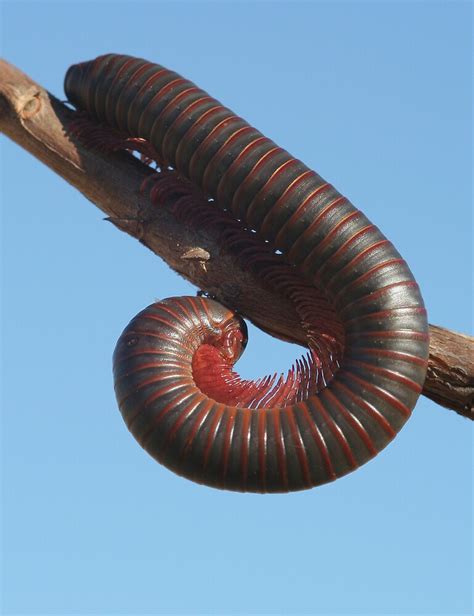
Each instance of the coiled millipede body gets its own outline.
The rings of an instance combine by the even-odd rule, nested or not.
[[[309,356],[297,362],[284,378],[266,377],[254,382],[240,379],[232,367],[246,343],[245,323],[234,313],[213,300],[200,297],[171,298],[150,306],[134,318],[121,335],[114,354],[114,381],[119,407],[129,429],[144,449],[174,472],[206,485],[240,491],[281,492],[304,489],[329,482],[359,467],[385,447],[406,422],[420,394],[425,376],[428,353],[428,327],[422,297],[408,266],[381,232],[329,183],[186,79],[158,65],[124,55],[111,54],[70,67],[64,84],[68,100],[100,122],[149,146],[160,166],[155,188],[158,194],[173,196],[184,215],[221,226],[223,244],[232,245],[265,279],[292,300],[308,335]],[[311,284],[316,300],[306,288]]]

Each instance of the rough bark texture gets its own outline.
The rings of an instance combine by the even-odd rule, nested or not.
[[[0,130],[78,189],[89,200],[104,212],[116,227],[134,237],[166,261],[171,268],[201,289],[211,294],[224,304],[237,310],[256,325],[270,334],[287,341],[303,345],[305,336],[292,305],[263,286],[261,281],[249,271],[244,271],[209,230],[195,228],[178,222],[173,214],[171,205],[158,208],[140,194],[139,188],[144,179],[154,171],[126,153],[104,155],[86,148],[71,136],[69,129],[76,114],[15,67],[0,59]],[[430,354],[428,371],[423,394],[441,405],[474,420],[474,338],[435,326],[430,326]]]

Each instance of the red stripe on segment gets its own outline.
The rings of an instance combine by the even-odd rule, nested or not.
[[[374,330],[364,331],[348,333],[346,334],[346,338],[358,338],[362,337],[369,338],[388,338],[415,339],[425,341],[429,341],[429,335],[426,333],[410,330]]]
[[[182,307],[184,312],[186,313],[187,317],[191,323],[195,324],[201,322],[202,318],[202,313],[192,297],[187,297],[186,300],[187,307],[184,302],[180,302],[180,306]]]
[[[415,364],[423,367],[427,365],[427,360],[417,356],[404,352],[381,349],[367,348],[361,347],[357,347],[357,353],[364,353],[377,356],[380,356]]]
[[[189,308],[186,304],[188,304],[188,298],[178,298],[178,304],[185,314],[189,320],[193,323],[194,323],[193,316]]]
[[[376,242],[370,246],[366,248],[360,252],[354,257],[341,269],[335,275],[331,283],[331,288],[335,284],[338,279],[349,271],[350,273],[357,264],[369,254],[373,252],[382,246],[386,245],[390,245],[390,242],[385,239]],[[368,232],[376,229],[375,225],[371,225],[363,230]]]
[[[145,63],[138,67],[129,79],[125,87],[125,88],[129,87],[130,83],[134,80],[138,79],[143,74],[151,67],[154,66],[149,62],[145,62]]]
[[[154,349],[144,348],[146,349],[139,349],[129,353],[125,354],[121,354],[120,357],[116,357],[114,362],[114,366],[118,366],[125,361],[133,357],[136,357],[142,355],[168,355],[174,357],[176,356],[176,350],[166,350],[154,348]]]
[[[267,446],[266,412],[268,411],[261,409],[263,410],[258,411],[258,449],[259,471],[260,484],[263,492],[266,490],[266,468]]]
[[[160,410],[152,419],[149,426],[142,436],[140,440],[137,438],[142,446],[142,447],[146,447],[147,442],[162,421],[170,411],[190,397],[194,396],[195,392],[186,391],[182,395],[175,398]],[[169,432],[166,438],[166,443],[169,438]],[[185,407],[187,409],[189,405]]]
[[[90,104],[91,88],[91,83],[86,81],[95,73],[97,73],[97,70],[101,63],[102,59],[101,57],[95,60],[91,63],[80,63],[76,66],[76,70],[79,69],[79,75],[76,77],[78,81],[78,87],[79,91],[83,91],[84,96],[85,106],[89,111],[93,111],[93,106],[92,108]],[[84,68],[84,64],[87,66]]]
[[[342,286],[338,291],[335,296],[335,298],[339,298],[342,294],[352,288],[356,288],[362,283],[371,277],[375,273],[380,270],[398,264],[405,264],[405,261],[402,259],[396,259],[394,258],[378,264],[374,266],[364,273],[359,276],[355,279],[351,280]]]
[[[391,438],[395,437],[396,432],[386,418],[373,406],[369,403],[358,396],[346,385],[337,380],[336,380],[330,384],[333,389],[337,389],[344,392],[360,407],[366,410],[369,414]]]
[[[343,371],[344,376],[364,387],[378,397],[389,403],[396,410],[406,417],[410,416],[411,412],[409,408],[401,402],[394,396],[380,387],[373,384],[361,377],[357,376],[351,372],[344,370]]]
[[[209,313],[200,298],[196,298],[191,296],[189,296],[187,301],[190,307],[194,312],[195,317],[197,317],[201,321],[203,309],[209,320]]]
[[[117,383],[135,373],[152,368],[163,369],[170,369],[168,368],[177,369],[182,369],[186,370],[191,368],[189,362],[180,362],[174,361],[172,362],[164,360],[159,362],[151,362],[144,364],[140,364],[129,370],[125,373],[121,375],[116,377],[116,383]]]
[[[136,60],[135,58],[131,58],[126,60],[124,64],[120,67],[114,75],[108,89],[105,94],[103,113],[106,118],[106,112],[111,91],[116,84],[123,72],[127,70],[131,64],[133,64]],[[112,119],[113,123],[116,120],[115,115],[118,99],[120,98],[120,94],[119,96],[113,103],[113,115]],[[95,101],[94,100],[94,107],[96,108]],[[97,90],[95,95],[97,97]],[[106,72],[109,73],[110,69]],[[121,94],[123,91],[121,89]]]
[[[299,404],[295,405],[295,409],[301,409],[303,416],[307,423],[314,441],[323,459],[326,471],[331,480],[338,478],[333,467],[328,448],[322,435],[306,405],[306,401]]]
[[[191,157],[189,164],[189,175],[194,176],[194,165],[198,160],[203,158],[208,147],[218,140],[218,135],[223,129],[227,128],[229,124],[242,121],[241,117],[234,115],[227,116],[215,125],[198,146]],[[203,191],[206,192],[206,187],[204,181],[202,181],[200,186]],[[203,179],[206,173],[206,168],[204,171]]]
[[[281,428],[280,415],[280,407],[275,407],[271,409],[269,409],[265,412],[271,412],[275,434],[275,440],[279,472],[281,481],[286,491],[288,491],[288,478],[285,443]]]
[[[326,396],[328,396],[339,410],[346,420],[353,428],[364,443],[367,449],[372,456],[374,456],[379,452],[373,441],[359,420],[350,413],[350,411],[344,407],[338,399],[332,392],[330,389],[326,389]]]
[[[145,61],[142,65],[137,68],[134,73],[133,72],[125,87],[128,87],[132,81],[138,79],[143,74],[150,68],[153,66],[150,62]]]
[[[235,213],[235,205],[241,201],[241,196],[248,188],[249,184],[255,179],[255,175],[259,169],[269,162],[274,156],[283,152],[283,149],[275,146],[261,156],[238,187],[234,194],[229,208]]]
[[[195,121],[184,134],[177,144],[175,155],[176,168],[181,169],[180,156],[181,158],[181,149],[183,144],[192,143],[193,139],[198,131],[205,122],[222,110],[222,106],[216,102],[216,105],[204,111],[200,117],[195,120]]]
[[[181,457],[181,462],[184,463],[187,456],[196,436],[207,418],[215,403],[213,400],[207,399],[202,409],[197,414],[193,425],[186,441]]]
[[[126,84],[122,85],[121,90],[114,104],[114,115],[116,115],[116,112],[120,104],[121,99],[127,91],[130,85],[133,80],[137,79],[153,65],[147,62],[136,69],[129,77]],[[121,128],[130,133],[128,119],[131,105],[127,111],[126,126]],[[105,101],[104,111],[106,111],[108,104],[109,95],[112,89],[112,85],[108,90]],[[118,75],[116,75],[115,81]]]
[[[298,459],[303,477],[304,483],[307,487],[311,487],[312,485],[308,459],[302,437],[295,419],[293,407],[286,407],[282,410],[285,414],[290,427],[290,433]]]
[[[158,376],[154,376],[147,379],[134,386],[134,389],[128,392],[125,396],[121,398],[118,402],[119,407],[132,395],[138,392],[139,390],[148,385],[154,384],[162,381],[167,380],[178,378],[174,372],[170,373],[167,373],[163,375]]]
[[[391,380],[402,384],[416,393],[421,393],[422,389],[422,386],[405,376],[395,371],[377,366],[373,364],[346,357],[344,364],[347,365],[358,366],[366,369],[372,373],[378,374]]]
[[[190,93],[195,92],[200,90],[198,88],[189,82],[189,87],[182,91],[176,94],[165,106],[160,113],[161,117],[164,119],[169,111],[174,111],[179,103],[182,99],[187,97]],[[167,128],[162,138],[162,149],[164,149],[164,143],[169,130],[174,124],[178,118],[182,114],[179,114]]]
[[[245,489],[247,482],[248,466],[248,462],[251,433],[251,423],[252,411],[246,407],[240,410],[242,417],[242,430],[241,453],[240,466],[241,464],[241,476],[243,489]]]
[[[149,131],[148,139],[153,145],[155,126],[160,122],[164,122],[166,118],[166,114],[169,109],[169,104],[168,102],[162,110],[157,114]],[[168,91],[188,81],[184,79],[176,79],[165,86],[160,90],[159,95],[161,97],[165,96]],[[162,155],[164,155],[163,146],[161,140],[160,147],[160,151]],[[174,103],[176,98],[178,98],[180,93],[172,98],[170,102]]]
[[[148,330],[130,330],[123,332],[121,337],[127,337],[146,336],[158,339],[163,341],[167,343],[173,343],[180,348],[184,348],[182,341],[161,332],[159,334]]]
[[[375,291],[353,301],[348,303],[341,308],[341,312],[357,306],[359,307],[367,303],[371,303],[385,293],[390,290],[399,287],[408,287],[413,288],[418,287],[417,283],[412,280],[406,280],[386,285],[380,288]]]
[[[203,463],[203,470],[205,470],[207,466],[212,447],[215,441],[216,436],[223,417],[226,406],[222,404],[218,404],[216,411],[212,419],[207,438],[204,452]]]
[[[311,170],[307,170],[300,175],[291,182],[280,196],[275,202],[265,216],[260,226],[260,232],[264,237],[267,231],[267,226],[271,220],[272,213],[282,205],[298,187],[303,181],[309,177],[314,177],[316,176],[315,172]]]
[[[269,139],[263,136],[256,137],[256,138],[244,147],[237,156],[223,175],[219,181],[216,191],[216,197],[218,201],[222,201],[221,189],[224,187],[229,178],[239,167],[242,158],[247,155],[256,147],[263,142],[273,143]]]
[[[136,61],[136,58],[129,58],[129,59],[124,62],[124,63],[118,70],[113,77],[108,90],[107,93],[106,98],[108,98],[108,95],[116,83],[120,78],[121,76],[130,66],[132,64]],[[126,88],[129,82],[129,81],[126,82],[128,83],[124,85],[124,88]]]
[[[223,320],[220,324],[221,326],[226,322],[234,318],[235,314],[231,310],[227,310],[223,316]],[[216,325],[208,311],[208,305],[206,301],[201,300],[204,309],[208,315],[208,317],[210,321],[210,325],[214,327]]]
[[[190,303],[193,308],[198,319],[201,320],[203,312],[206,316],[209,326],[212,327],[214,326],[214,322],[211,314],[208,307],[207,303],[201,300],[193,299],[195,298],[190,298]]]
[[[315,405],[322,416],[325,420],[329,428],[338,442],[343,452],[350,467],[354,470],[358,466],[352,451],[342,430],[330,413],[326,409],[319,398],[314,396],[310,399]]]
[[[153,67],[153,63],[145,61],[142,65],[137,68],[137,69],[132,75],[128,81],[126,86],[127,88],[130,83],[130,82],[144,74],[148,69]]]
[[[148,313],[144,313],[146,314],[142,314],[140,318],[147,319],[162,323],[164,325],[171,328],[171,329],[176,330],[182,333],[187,333],[187,328],[183,325],[181,321],[173,321],[159,315]]]
[[[184,402],[188,398],[192,399],[183,407],[172,426],[170,426],[165,442],[163,446],[165,450],[174,439],[177,433],[183,425],[184,423],[196,409],[203,396],[195,395],[191,392],[186,392],[179,401],[178,404]]]
[[[152,104],[156,101],[163,98],[166,94],[178,85],[182,84],[187,83],[187,80],[181,77],[177,76],[177,77],[163,86],[152,98],[147,104],[148,105]],[[159,115],[156,117],[155,122],[161,118],[161,114],[163,110],[161,110]]]
[[[294,243],[290,249],[288,253],[288,259],[291,261],[295,259],[295,250],[298,251],[298,245],[307,241],[309,236],[313,233],[314,230],[324,217],[328,215],[335,207],[339,206],[342,202],[346,201],[346,197],[340,196],[333,201],[326,205],[318,215],[305,230]]]
[[[144,106],[141,110],[140,115],[137,126],[137,130],[138,134],[142,134],[142,129],[141,124],[143,116],[150,106],[159,101],[162,96],[168,91],[175,86],[186,81],[185,79],[181,78],[176,78],[166,84],[159,90],[154,95]],[[160,119],[160,115],[157,115],[154,120],[151,129],[146,137],[150,141],[153,130],[153,127],[158,120]],[[164,70],[158,72],[157,76],[166,73],[172,74],[171,71]]]
[[[172,392],[184,388],[188,388],[190,384],[181,382],[180,383],[169,385],[160,389],[152,394],[140,405],[136,408],[134,413],[126,420],[126,424],[129,430],[133,423],[137,418],[140,413],[151,404],[159,398]]]
[[[327,267],[332,266],[342,257],[344,256],[347,250],[352,243],[359,239],[364,235],[377,229],[375,225],[371,224],[359,230],[349,238],[331,255],[321,264],[315,272],[313,276],[321,276],[326,271]],[[344,271],[347,266],[347,264],[340,271],[334,274],[335,279]],[[390,243],[386,240],[378,243]],[[354,258],[356,259],[359,257],[360,253]]]
[[[286,171],[289,166],[290,168],[301,161],[291,158],[280,165],[270,176],[264,184],[253,197],[248,206],[246,213],[246,219],[250,222],[255,210],[259,207],[261,198],[265,199],[266,195],[274,183],[278,180],[282,173]]]
[[[104,61],[108,54],[104,54],[99,56],[93,61],[91,65],[89,63],[88,70],[89,76],[93,76],[97,74],[100,70]],[[116,56],[110,59],[108,70],[110,70],[121,58],[121,56]],[[81,66],[85,63],[82,63],[78,66]]]
[[[238,129],[227,138],[222,144],[217,151],[211,158],[207,165],[203,175],[202,185],[204,192],[208,191],[209,174],[213,171],[213,165],[219,162],[221,154],[224,149],[229,148],[233,141],[234,141],[240,137],[244,134],[255,131],[251,126],[245,126]]]
[[[155,348],[137,349],[125,354],[121,351],[120,356],[116,355],[114,357],[114,368],[118,366],[132,357],[138,357],[141,355],[162,355],[163,351],[155,347]],[[164,351],[166,354],[171,355],[175,357],[177,351]]]
[[[299,218],[303,213],[305,209],[309,206],[313,198],[319,194],[325,192],[331,188],[332,188],[332,185],[328,183],[323,183],[309,194],[298,206],[294,213],[290,217],[283,225],[277,235],[275,239],[275,245],[281,245],[281,236],[287,232],[288,227],[291,227]]]
[[[171,74],[171,71],[163,67],[157,71],[150,76],[142,85],[137,92],[135,96],[135,101],[140,100],[144,92],[148,90],[152,85],[157,80],[166,73]],[[128,130],[130,116],[130,112],[133,108],[133,104],[131,104],[130,109],[127,116],[127,129],[130,133],[133,131]],[[139,120],[137,124],[138,128],[140,127],[140,120],[144,110],[141,110]],[[151,64],[147,65],[151,67]]]
[[[311,260],[316,252],[322,251],[333,238],[336,233],[340,230],[342,226],[355,219],[361,217],[361,212],[357,211],[350,213],[340,219],[339,221],[318,244],[314,246],[302,263],[301,267],[305,266],[307,262]]]
[[[181,323],[183,319],[183,315],[170,308],[169,306],[163,303],[161,303],[158,309],[166,312],[176,319],[179,323]]]
[[[213,98],[203,93],[203,96],[189,104],[175,119],[166,130],[162,140],[162,149],[165,150],[167,146],[167,140],[170,134],[170,131],[176,127],[179,127],[184,118],[188,117],[195,109],[212,100]],[[175,145],[175,155],[177,154],[179,145],[185,136],[194,126],[194,124],[187,129],[183,135],[181,135],[178,141]],[[189,94],[190,91],[194,90],[198,90],[198,88],[194,88],[190,90],[186,90],[183,94]]]
[[[224,436],[223,443],[222,459],[221,476],[224,483],[227,474],[229,457],[234,431],[237,412],[237,407],[227,407],[227,419]]]
[[[421,314],[426,315],[427,312],[425,308],[416,306],[408,306],[404,307],[399,307],[388,310],[381,311],[370,313],[366,315],[358,316],[348,319],[345,322],[346,326],[365,320],[375,320],[388,318],[395,317],[399,315],[403,316],[407,314],[411,315],[415,314]]]

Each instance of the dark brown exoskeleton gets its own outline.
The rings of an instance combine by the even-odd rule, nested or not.
[[[115,390],[124,421],[137,440],[154,458],[177,473],[210,486],[242,491],[280,492],[310,488],[335,479],[359,467],[386,446],[408,419],[421,391],[425,376],[428,353],[428,328],[423,301],[410,270],[397,251],[373,224],[331,185],[189,81],[159,65],[122,55],[111,54],[70,67],[64,84],[68,98],[79,110],[133,138],[145,139],[169,176],[162,190],[174,182],[183,195],[183,211],[219,223],[228,219],[230,232],[222,231],[224,240],[232,243],[252,262],[262,261],[258,246],[282,253],[286,265],[277,267],[269,260],[258,266],[269,281],[284,286],[308,330],[309,359],[300,360],[285,378],[266,377],[256,382],[241,380],[231,367],[245,345],[246,335],[241,319],[215,301],[199,297],[171,298],[152,305],[135,317],[120,336],[114,355]],[[292,272],[315,286],[323,300],[312,302],[292,282]],[[203,203],[189,198],[195,188],[202,196]]]

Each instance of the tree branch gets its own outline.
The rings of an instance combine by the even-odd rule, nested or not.
[[[166,261],[171,268],[201,289],[240,313],[269,334],[290,342],[304,344],[305,336],[293,307],[289,302],[263,286],[261,280],[250,272],[242,269],[231,254],[226,252],[214,231],[184,225],[175,218],[171,205],[157,208],[139,190],[140,185],[154,171],[126,153],[104,154],[88,149],[71,136],[71,124],[75,119],[75,113],[15,67],[0,59],[0,130],[79,190],[89,200],[105,213],[116,227],[134,237]],[[423,394],[441,405],[474,420],[474,338],[435,326],[430,326],[430,354],[428,371]]]

